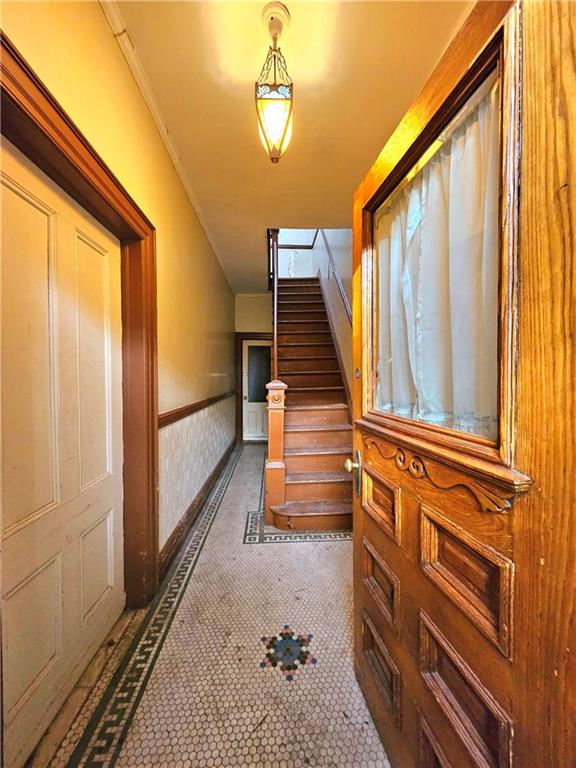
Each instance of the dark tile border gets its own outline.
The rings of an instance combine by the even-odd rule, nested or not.
[[[166,638],[179,605],[182,599],[224,495],[242,452],[242,446],[237,446],[231,456],[212,492],[206,501],[182,549],[182,553],[169,570],[158,594],[150,605],[146,616],[89,721],[67,763],[68,768],[92,768],[105,766],[111,768],[116,762],[130,726]]]
[[[324,532],[310,531],[285,531],[264,525],[264,471],[265,457],[262,470],[259,505],[257,510],[248,511],[247,516],[243,541],[244,544],[289,543],[339,541],[352,541],[352,531],[328,531]]]

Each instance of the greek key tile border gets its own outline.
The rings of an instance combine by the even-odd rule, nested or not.
[[[224,495],[242,452],[242,446],[236,446],[208,499],[202,509],[183,549],[183,556],[171,567],[161,590],[152,603],[142,624],[94,712],[67,763],[68,768],[111,768],[115,764],[138,705],[142,697],[179,605],[184,594]]]
[[[248,511],[245,528],[243,544],[292,543],[327,541],[347,541],[352,540],[352,531],[344,531],[309,532],[301,531],[283,531],[264,524],[264,471],[265,459],[264,459],[261,482],[259,510]]]

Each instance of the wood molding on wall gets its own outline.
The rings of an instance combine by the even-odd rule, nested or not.
[[[0,89],[2,114],[1,133],[57,184],[121,241],[124,477],[124,567],[127,606],[132,608],[146,605],[157,591],[159,580],[158,533],[157,355],[156,290],[156,248],[154,227],[84,136],[6,36],[0,32]]]
[[[236,442],[242,442],[243,438],[243,414],[242,409],[243,405],[242,392],[242,356],[243,342],[246,340],[268,340],[272,341],[272,332],[235,332],[235,339],[236,382]]]
[[[233,439],[220,460],[210,474],[201,489],[190,504],[177,525],[160,551],[160,577],[162,580],[187,536],[202,506],[209,495],[214,485],[222,471],[237,441]]]
[[[201,400],[194,403],[179,407],[175,409],[161,413],[158,417],[158,430],[168,425],[176,422],[189,416],[194,413],[202,410],[220,401],[231,397],[235,395],[236,391],[228,391],[228,392]]]

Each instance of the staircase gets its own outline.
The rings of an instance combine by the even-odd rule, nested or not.
[[[344,460],[352,454],[352,430],[344,386],[319,281],[315,278],[278,279],[278,378],[287,385],[284,427],[285,504],[272,507],[274,526],[286,530],[338,530],[352,528],[352,479],[344,470]]]

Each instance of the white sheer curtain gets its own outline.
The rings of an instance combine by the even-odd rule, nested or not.
[[[490,437],[497,436],[498,394],[499,169],[499,84],[492,79],[460,113],[438,141],[442,145],[412,179],[393,194],[376,216],[375,241],[377,252],[378,309],[379,325],[376,406],[379,410]]]

